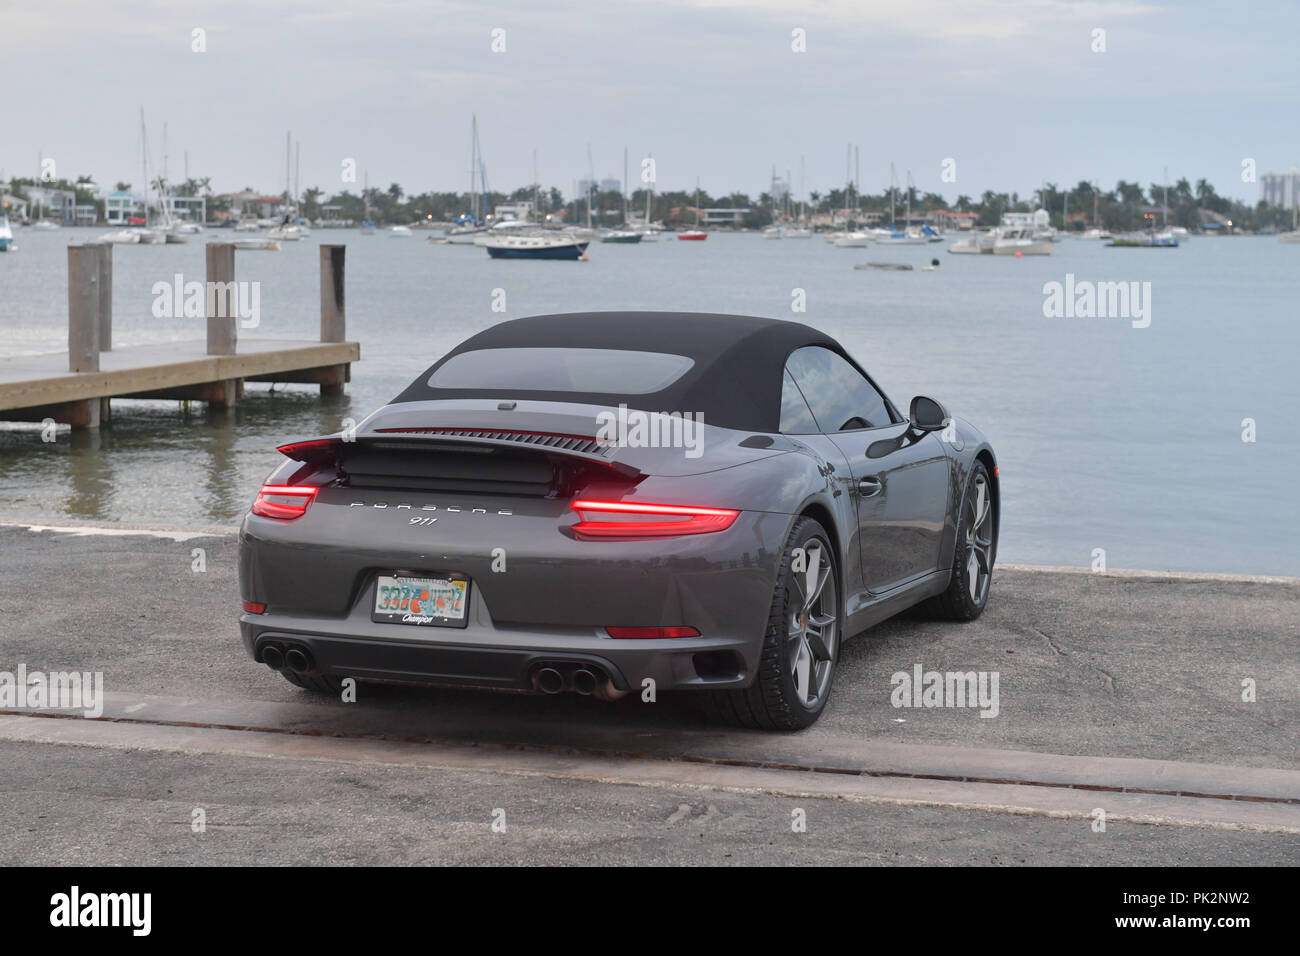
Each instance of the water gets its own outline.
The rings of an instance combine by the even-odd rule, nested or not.
[[[323,402],[312,387],[249,385],[243,404],[229,414],[173,402],[114,402],[114,424],[97,435],[62,432],[52,445],[30,427],[0,429],[0,520],[72,518],[187,524],[237,521],[277,459],[276,444],[337,430],[388,400],[447,349],[470,334],[505,318],[555,311],[638,309],[736,312],[799,319],[837,336],[902,408],[914,394],[933,395],[986,431],[998,452],[1004,490],[1001,561],[1087,566],[1101,547],[1108,566],[1300,575],[1300,509],[1293,485],[1300,473],[1300,446],[1291,430],[1300,399],[1295,360],[1300,351],[1300,248],[1263,237],[1195,238],[1178,249],[1111,249],[1098,242],[1064,240],[1050,257],[949,256],[942,245],[837,250],[819,239],[765,241],[754,235],[712,235],[705,243],[593,244],[587,263],[494,261],[477,247],[429,246],[422,239],[321,230],[276,252],[238,252],[237,279],[261,282],[262,325],[240,336],[315,339],[319,329],[319,243],[347,243],[347,332],[363,349],[346,396]],[[93,235],[90,230],[21,231],[19,253],[0,256],[0,354],[66,349],[66,244]],[[231,235],[210,231],[183,246],[120,246],[115,249],[114,342],[123,345],[204,337],[204,320],[153,318],[153,282],[204,278],[203,242]],[[1044,282],[1063,282],[1068,272],[1078,280],[1151,282],[1152,321],[1144,330],[1124,318],[1044,318]],[[866,260],[912,262],[915,272],[854,271],[851,265]],[[1257,421],[1258,441],[1242,442],[1244,418]],[[806,313],[791,313],[798,289],[806,294]],[[505,291],[505,313],[491,311],[497,289]],[[933,256],[942,262],[937,272],[918,271]]]

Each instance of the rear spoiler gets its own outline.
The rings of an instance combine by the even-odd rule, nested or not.
[[[381,448],[434,449],[440,447],[467,447],[529,450],[607,467],[627,478],[642,478],[644,473],[630,465],[613,460],[617,447],[611,443],[602,442],[593,437],[532,431],[443,427],[378,428],[375,432],[349,439],[338,435],[290,443],[279,447],[278,451],[291,459],[313,464],[324,463],[337,456],[346,444],[356,443]]]

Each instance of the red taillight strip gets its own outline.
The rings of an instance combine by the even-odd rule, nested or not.
[[[341,446],[342,440],[338,438],[327,438],[293,442],[278,447],[277,451],[291,459],[305,462],[316,458],[323,457],[325,453],[332,451]]]
[[[740,513],[734,510],[705,507],[577,499],[570,506],[579,513],[580,520],[573,525],[574,532],[581,537],[659,537],[716,532],[729,528]],[[620,516],[613,520],[592,520],[591,514]],[[637,520],[662,516],[673,520]]]
[[[610,626],[605,628],[610,637],[622,639],[645,639],[699,637],[700,633],[696,628],[688,626],[656,627],[640,627]]]
[[[302,516],[314,499],[319,489],[313,486],[263,485],[251,507],[251,512],[256,515],[283,520],[292,520]]]

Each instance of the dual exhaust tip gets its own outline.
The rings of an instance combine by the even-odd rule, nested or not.
[[[268,643],[261,649],[261,660],[270,668],[277,671],[287,669],[299,674],[304,674],[313,670],[314,666],[311,656],[306,650],[298,647],[283,648],[279,645],[272,643]]]
[[[617,690],[608,676],[599,669],[586,665],[568,665],[558,663],[541,665],[532,673],[532,682],[535,689],[548,695],[554,695],[569,689],[582,696],[595,696],[600,699],[611,700],[624,696],[626,692]]]

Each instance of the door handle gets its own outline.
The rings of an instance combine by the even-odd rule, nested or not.
[[[858,483],[858,488],[862,497],[871,497],[880,493],[883,489],[883,484],[878,477],[872,476],[860,479]]]

